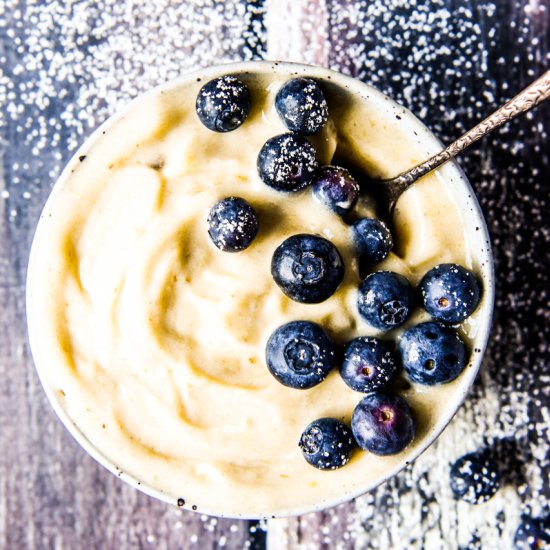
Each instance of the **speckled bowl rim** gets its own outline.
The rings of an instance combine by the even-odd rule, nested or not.
[[[494,304],[494,275],[493,258],[487,226],[481,209],[474,192],[464,172],[455,161],[450,161],[439,169],[446,179],[454,180],[463,191],[479,225],[479,241],[484,243],[478,259],[480,272],[483,283],[483,298],[485,305],[478,318],[478,331],[472,342],[472,357],[468,367],[460,376],[461,388],[455,395],[455,401],[448,414],[442,417],[411,454],[404,451],[402,460],[383,476],[352,491],[346,491],[339,497],[308,507],[298,507],[289,506],[287,511],[276,511],[272,513],[263,511],[257,514],[232,514],[222,513],[212,508],[198,508],[196,512],[214,516],[244,519],[255,519],[285,517],[320,511],[351,500],[368,492],[395,475],[412,462],[432,444],[450,422],[465,399],[481,366],[490,333]],[[371,86],[353,78],[329,69],[299,63],[272,61],[251,61],[223,64],[189,72],[176,79],[160,85],[137,97],[109,118],[90,135],[69,161],[53,187],[44,209],[54,200],[62,185],[79,163],[79,157],[86,154],[104,134],[110,128],[138,103],[149,96],[175,88],[199,78],[206,81],[225,74],[264,73],[276,72],[293,76],[306,75],[321,81],[325,80],[369,96],[369,100],[387,102],[401,116],[401,121],[415,131],[428,156],[441,150],[444,146],[425,125],[411,112]],[[112,460],[107,457],[83,434],[60,404],[58,396],[47,383],[46,366],[33,354],[36,370],[49,401],[58,417],[71,434],[90,456],[112,473],[143,493],[170,504],[177,505],[177,499],[149,485],[128,473],[120,471]],[[32,301],[32,289],[29,283],[30,275],[35,269],[35,245],[42,223],[42,215],[36,229],[29,260],[26,294],[28,330],[31,351],[36,348],[33,344],[40,329],[34,325],[29,305]]]

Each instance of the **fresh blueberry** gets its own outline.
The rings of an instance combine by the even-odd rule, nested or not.
[[[351,424],[352,432],[358,445],[363,449],[378,455],[390,455],[398,453],[411,443],[415,434],[415,426],[411,410],[407,402],[398,395],[391,395],[376,393],[370,393],[361,400],[354,410]]]
[[[288,129],[306,135],[310,135],[315,133],[325,125],[328,119],[328,108],[327,103],[322,91],[316,82],[308,78],[295,78],[286,82],[278,92],[275,101],[276,110]]]
[[[334,345],[322,328],[318,324],[307,321],[293,321],[281,326],[275,330],[268,340],[266,348],[266,363],[271,374],[281,383],[286,386],[298,389],[308,389],[318,384],[324,380],[329,372],[335,365],[336,358]]]
[[[524,516],[516,531],[514,538],[514,546],[515,550],[535,550],[550,549],[550,516],[539,518],[535,518]]]
[[[393,242],[391,232],[385,223],[380,220],[373,218],[363,218],[355,221],[352,227],[354,241],[360,260],[370,266],[374,265],[384,260],[388,255],[393,246]]]
[[[358,337],[347,344],[344,351],[344,358],[340,369],[340,373],[345,383],[354,390],[361,392],[371,392],[386,386],[397,369],[396,361],[389,345],[384,341],[371,337]]]
[[[321,470],[334,470],[343,466],[348,463],[355,445],[351,431],[346,424],[334,418],[322,418],[311,422],[303,432],[299,441],[299,446],[302,451],[304,457],[309,464]]]
[[[330,241],[318,236],[307,234],[299,234],[287,238],[274,252],[271,265],[271,273],[276,283],[286,295],[297,302],[308,303],[319,303],[330,297],[342,281],[344,274],[344,266],[343,261],[337,249]]]
[[[484,450],[467,454],[458,459],[451,467],[450,472],[450,484],[452,492],[456,498],[467,502],[471,504],[478,504],[487,501],[496,493],[500,486],[500,475],[495,463],[491,458],[490,454]]]
[[[420,284],[420,288],[425,309],[434,319],[451,323],[460,323],[470,315],[478,306],[480,299],[480,284],[472,273],[460,265],[448,263],[437,265],[425,274]]]
[[[244,122],[250,111],[250,96],[248,88],[245,84],[233,76],[226,75],[208,82],[200,89],[196,102],[196,110],[200,120],[209,129],[218,132],[228,132],[234,130]]]
[[[259,221],[255,209],[245,200],[238,197],[228,197],[215,204],[210,210],[207,221],[208,225],[208,232],[212,241],[220,250],[228,252],[236,252],[246,249],[252,242],[256,236],[259,228]]]
[[[350,212],[355,205],[359,195],[359,185],[347,169],[337,166],[328,165],[320,168],[314,176],[312,187],[314,197],[337,214],[343,216]]]
[[[302,189],[311,183],[314,174],[318,167],[318,162],[315,149],[306,138],[298,134],[287,133],[272,137],[266,142],[260,151],[257,161],[257,166],[260,177],[265,184],[279,191],[294,192]]]
[[[399,326],[404,323],[410,314],[415,304],[414,293],[413,289],[405,277],[399,274],[388,271],[379,271],[368,275],[359,287],[357,303],[359,312],[368,323],[375,328],[386,331]]]
[[[398,343],[398,349],[400,353],[403,367],[412,381],[424,385],[435,385],[449,382],[455,379],[464,369],[467,363],[467,355],[466,346],[454,329],[435,322],[426,322],[412,327],[405,331],[401,336]]]

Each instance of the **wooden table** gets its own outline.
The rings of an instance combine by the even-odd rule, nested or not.
[[[521,514],[548,515],[550,490],[548,449],[550,386],[547,367],[549,334],[548,187],[550,180],[548,137],[549,107],[545,105],[464,154],[460,161],[476,190],[493,238],[497,278],[497,292],[494,330],[484,365],[466,403],[439,441],[405,471],[369,494],[325,512],[263,523],[209,518],[160,503],[123,484],[88,457],[55,418],[36,376],[26,337],[24,282],[29,248],[39,213],[59,172],[77,145],[109,114],[143,90],[193,68],[231,60],[264,58],[304,61],[334,68],[374,85],[414,111],[443,141],[450,141],[549,67],[549,0],[434,0],[403,2],[396,0],[332,0],[212,1],[83,0],[79,2],[6,0],[0,3],[0,148],[2,161],[0,177],[0,547],[8,549],[235,548],[361,548],[400,549],[509,548]],[[506,484],[490,502],[476,507],[453,501],[448,485],[449,461],[484,444],[494,448]]]

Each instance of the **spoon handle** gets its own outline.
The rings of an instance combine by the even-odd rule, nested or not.
[[[534,107],[550,97],[550,69],[521,92],[498,109],[481,122],[460,137],[443,150],[420,164],[396,177],[395,180],[400,180],[401,189],[406,188],[419,178],[436,168],[456,155],[478,140],[502,125]]]

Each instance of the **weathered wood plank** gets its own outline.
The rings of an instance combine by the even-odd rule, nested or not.
[[[439,441],[409,468],[374,491],[352,502],[321,513],[268,523],[271,549],[300,548],[510,548],[521,514],[547,514],[549,494],[548,430],[549,385],[544,365],[548,360],[548,287],[548,244],[544,235],[549,223],[542,213],[548,208],[547,184],[550,179],[548,141],[549,106],[544,106],[528,117],[515,122],[459,159],[477,192],[493,239],[497,276],[497,298],[494,331],[483,369],[467,402]],[[328,40],[328,58],[322,63],[374,85],[412,110],[445,142],[450,142],[548,68],[548,6],[525,1],[489,2],[367,2],[347,0],[336,2],[315,2],[328,19],[321,23],[304,10],[287,22],[282,6],[272,18],[268,33],[302,37],[302,41],[267,39],[273,58],[309,62],[317,44],[304,49],[304,38]],[[449,464],[459,456],[485,445],[492,447],[505,479],[505,486],[490,503],[475,507],[453,501],[448,484]]]
[[[4,2],[0,7],[0,53],[2,68],[0,79],[1,126],[0,235],[0,547],[8,549],[41,548],[215,548],[220,547],[243,548],[262,538],[250,532],[250,522],[209,518],[163,504],[122,483],[87,456],[56,419],[36,376],[26,339],[24,286],[29,247],[41,208],[61,168],[77,145],[107,116],[142,90],[179,75],[182,71],[246,55],[257,56],[263,46],[249,26],[251,16],[243,1],[219,3],[194,0],[180,5],[169,2],[85,2],[78,5],[61,2]]]

